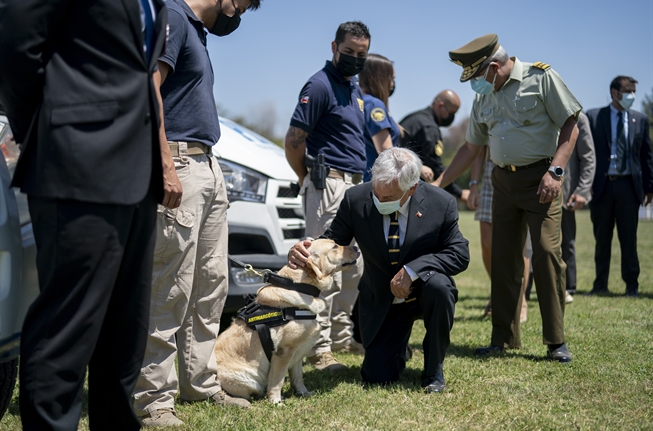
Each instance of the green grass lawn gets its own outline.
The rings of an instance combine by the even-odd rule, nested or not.
[[[364,388],[359,375],[362,357],[345,354],[335,355],[351,369],[337,378],[304,366],[306,386],[316,394],[311,398],[301,399],[292,397],[287,383],[284,392],[288,398],[282,406],[274,406],[264,400],[254,402],[250,410],[216,408],[206,402],[177,406],[178,415],[187,425],[186,430],[356,430],[507,429],[530,430],[538,429],[625,430],[653,429],[653,222],[641,222],[639,226],[640,298],[635,300],[622,297],[626,287],[620,279],[620,255],[615,233],[609,290],[615,295],[606,297],[584,297],[580,293],[589,291],[594,275],[593,250],[594,244],[588,210],[577,214],[578,293],[573,303],[567,306],[565,323],[567,343],[573,355],[573,363],[561,364],[546,360],[546,348],[542,345],[541,320],[534,294],[529,304],[528,321],[522,325],[522,349],[482,360],[472,355],[475,348],[489,343],[492,322],[481,315],[490,291],[488,278],[482,266],[477,224],[469,211],[461,214],[461,230],[470,242],[472,260],[468,270],[456,278],[459,294],[451,345],[445,362],[446,392],[439,394],[425,395],[419,386],[423,357],[420,349],[424,332],[421,320],[416,322],[411,340],[415,353],[399,383],[387,388]],[[16,391],[9,411],[0,424],[2,430],[20,429]],[[88,421],[85,416],[79,429],[88,429]]]

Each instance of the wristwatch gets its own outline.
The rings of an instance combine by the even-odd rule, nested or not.
[[[560,178],[564,176],[564,170],[562,167],[558,166],[550,166],[548,169],[548,171],[554,174],[555,176]]]

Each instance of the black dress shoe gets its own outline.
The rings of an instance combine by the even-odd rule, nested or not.
[[[626,297],[635,298],[639,297],[638,296],[638,291],[634,290],[630,290],[632,291],[627,291],[625,294]]]
[[[549,345],[548,347],[547,354],[550,359],[557,361],[561,363],[566,363],[571,362],[572,358],[570,353],[567,348],[565,343],[558,345]]]
[[[425,391],[427,394],[434,393],[439,393],[444,391],[446,387],[446,384],[442,382],[436,381],[434,381],[434,382],[426,386],[425,387]]]
[[[483,347],[475,349],[475,354],[477,355],[484,356],[493,353],[499,353],[503,351],[503,347],[501,346],[490,345],[490,346]]]
[[[442,370],[435,376],[427,377],[423,377],[421,385],[425,390],[426,394],[433,393],[438,393],[443,391],[446,387],[444,376]]]
[[[585,293],[585,296],[594,296],[594,295],[598,296],[603,295],[607,295],[609,294],[609,290],[607,289],[593,289],[589,292]]]

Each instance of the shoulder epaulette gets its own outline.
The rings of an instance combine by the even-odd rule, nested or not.
[[[547,71],[546,70],[550,69],[551,66],[548,64],[540,62],[536,62],[532,64],[532,68],[533,67],[543,70]]]

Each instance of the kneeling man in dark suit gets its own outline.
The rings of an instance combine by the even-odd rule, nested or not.
[[[453,324],[457,290],[452,276],[466,269],[469,262],[468,242],[458,229],[458,215],[455,198],[440,189],[419,181],[422,166],[419,157],[411,151],[403,148],[392,148],[380,154],[371,170],[372,181],[354,187],[347,191],[334,220],[322,237],[334,239],[337,244],[348,245],[354,238],[361,250],[364,261],[364,272],[359,284],[360,329],[365,352],[361,373],[364,381],[370,383],[387,383],[397,381],[406,364],[406,350],[414,320],[423,317],[426,330],[423,346],[425,360],[421,383],[428,393],[442,391],[445,387],[443,361],[450,342],[450,331]],[[289,264],[304,266],[310,253],[306,250],[311,241],[304,241],[295,245],[289,252]]]

